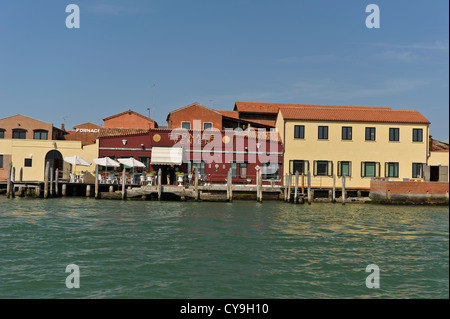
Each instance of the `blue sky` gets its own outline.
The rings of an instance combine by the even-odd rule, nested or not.
[[[417,110],[431,121],[431,133],[436,139],[447,140],[449,136],[449,35],[448,1],[438,0],[433,1],[291,0],[268,1],[264,0],[191,1],[149,0],[0,0],[0,118],[20,113],[59,126],[64,122],[69,127],[87,122],[102,124],[102,118],[130,109],[145,114],[151,107],[151,117],[163,126],[167,115],[171,110],[196,102],[218,109],[232,110],[235,101],[378,106]],[[71,3],[79,5],[81,12],[81,29],[66,29],[66,6]],[[376,3],[381,11],[381,29],[366,29],[366,5]]]

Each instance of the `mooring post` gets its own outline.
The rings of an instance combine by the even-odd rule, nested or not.
[[[232,173],[231,167],[229,173],[230,181],[230,185],[229,183],[230,191],[229,189],[230,193],[230,202],[234,201],[233,200],[233,188],[232,177],[233,176]]]
[[[158,182],[157,186],[158,194],[158,200],[161,200],[161,176],[162,174],[161,167],[158,171]]]
[[[304,181],[305,176],[303,172],[302,171],[301,178],[301,184],[302,192],[303,196],[305,194],[304,190],[305,180]]]
[[[264,201],[263,200],[263,191],[262,176],[262,171],[260,168],[259,173],[259,184],[260,198],[260,202]]]
[[[311,174],[309,170],[308,169],[307,182],[307,189],[308,203],[310,206],[311,202]]]
[[[114,187],[115,186],[111,185],[109,187],[109,193],[113,193],[114,191]]]
[[[65,197],[67,196],[67,184],[63,184],[62,187],[62,196]]]
[[[57,198],[59,195],[59,168],[57,168],[55,174],[56,175],[55,178],[55,194]]]
[[[53,183],[54,175],[53,177],[54,172],[52,167],[50,170],[50,189],[49,196],[52,197],[53,197]]]
[[[346,177],[344,174],[342,177],[342,205],[345,205],[346,197],[345,185]]]
[[[291,200],[291,189],[292,179],[292,175],[293,174],[289,173],[288,182],[288,188],[287,201],[290,202]]]
[[[44,198],[47,199],[48,197],[48,192],[49,184],[48,186],[49,180],[48,182],[49,176],[49,171],[50,169],[49,162],[46,162],[44,177]]]
[[[288,181],[288,175],[286,172],[284,179],[284,200],[287,201],[287,189],[288,185],[287,187]]]
[[[11,183],[12,167],[13,164],[14,163],[10,162],[8,170],[7,187],[7,198],[10,198],[11,196]]]
[[[126,169],[124,168],[122,176],[122,200],[125,200],[126,198]]]
[[[194,187],[195,195],[195,199],[197,202],[199,198],[198,189],[198,169],[196,166],[194,171],[195,177],[195,183]]]
[[[11,197],[14,198],[15,196],[15,171],[16,171],[14,166],[12,169],[12,173],[11,188],[10,187],[11,193]]]
[[[231,173],[230,175],[231,171],[231,167],[227,174],[227,188],[226,186],[227,192],[227,201],[230,201],[230,187],[231,179],[230,181]]]
[[[332,202],[335,203],[336,201],[336,195],[335,191],[336,187],[336,176],[337,175],[333,174],[333,182],[332,197]]]
[[[86,185],[86,197],[90,197],[91,195],[91,185],[87,184],[89,185]]]
[[[299,178],[299,173],[300,172],[296,171],[295,176],[295,186],[294,203],[297,204],[298,202],[298,194]]]
[[[260,169],[256,168],[256,197],[258,203],[259,201],[259,170]]]
[[[98,199],[99,197],[99,177],[98,179],[99,173],[99,168],[98,164],[96,164],[95,169],[95,199]]]

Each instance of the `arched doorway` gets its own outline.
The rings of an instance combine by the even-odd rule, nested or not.
[[[48,162],[51,170],[53,170],[54,176],[56,177],[55,173],[57,168],[59,171],[59,178],[61,178],[63,174],[63,158],[62,154],[58,151],[56,150],[52,150],[47,153],[45,159],[45,164],[46,166]]]

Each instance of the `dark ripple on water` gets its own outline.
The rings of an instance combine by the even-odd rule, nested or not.
[[[261,204],[250,202],[220,203],[198,203],[122,201],[101,201],[78,199],[31,200],[27,199],[0,200],[0,298],[290,298],[449,298],[449,238],[448,207],[397,207],[387,206],[315,204],[311,206],[269,202]],[[65,267],[73,262],[80,267],[81,289],[67,289]],[[380,268],[380,289],[367,289],[365,267],[370,264],[377,264]]]

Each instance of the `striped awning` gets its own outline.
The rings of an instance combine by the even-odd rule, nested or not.
[[[183,148],[179,147],[153,147],[152,150],[151,161],[151,165],[181,165],[183,161]]]

